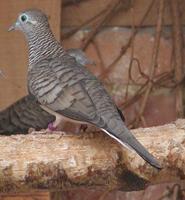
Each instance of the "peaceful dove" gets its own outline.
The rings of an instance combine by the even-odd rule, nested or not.
[[[0,112],[0,133],[1,135],[14,134],[22,133],[27,134],[29,129],[32,128],[36,130],[47,128],[47,125],[52,121],[54,121],[55,117],[42,109],[39,104],[36,100],[32,95],[28,95],[24,97],[23,97],[11,105],[1,111]],[[90,60],[82,50],[77,48],[78,49],[67,49],[66,51],[67,53],[75,58],[77,62],[83,65],[92,65],[95,63],[94,62]],[[5,76],[2,70],[0,68],[0,75]]]
[[[27,133],[29,128],[33,128],[37,130],[39,130],[43,128],[47,128],[48,123],[54,120],[56,118],[43,110],[39,105],[37,101],[31,94],[20,99],[16,102],[0,112],[0,134],[3,135],[13,134],[20,133]]]
[[[9,30],[19,30],[23,32],[28,43],[29,49],[28,85],[29,92],[34,96],[45,110],[51,114],[55,114],[56,118],[55,122],[52,124],[55,128],[62,118],[68,118],[74,122],[91,124],[99,128],[124,146],[128,146],[135,150],[143,159],[156,168],[161,169],[161,167],[159,163],[131,133],[126,126],[119,113],[115,104],[100,81],[85,67],[77,62],[74,58],[69,55],[55,38],[49,26],[47,17],[41,10],[32,9],[20,13],[15,24],[11,26]]]

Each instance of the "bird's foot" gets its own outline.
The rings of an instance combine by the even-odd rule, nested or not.
[[[72,132],[75,134],[79,135],[83,133],[85,133],[86,129],[87,131],[88,126],[85,124],[79,124],[81,125],[77,125],[73,128],[75,129],[72,129]]]
[[[48,128],[46,129],[42,129],[39,131],[34,132],[34,131],[30,134],[40,134],[45,135],[55,133],[53,132],[57,131],[57,127],[54,126],[52,122],[48,124]]]
[[[49,134],[54,132],[57,131],[57,126],[55,126],[54,122],[50,122],[48,125],[48,127],[45,131],[45,134]]]
[[[48,130],[48,132],[52,132],[57,130],[57,128],[54,124],[53,122],[52,122],[48,124],[47,132]]]
[[[81,124],[79,128],[79,132],[85,132],[87,130],[88,126],[85,124]]]

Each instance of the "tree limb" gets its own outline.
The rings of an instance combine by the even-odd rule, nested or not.
[[[27,135],[1,136],[0,141],[0,147],[1,151],[0,158],[0,191],[23,191],[35,188],[43,188],[56,189],[82,185],[89,186],[106,186],[110,188],[118,188],[124,190],[136,190],[145,188],[147,185],[177,180],[185,179],[185,120],[178,120],[175,123],[157,127],[136,129],[132,131],[140,142],[159,160],[164,168],[160,172],[150,166],[134,152],[121,147],[118,143],[104,133],[92,133],[80,135],[65,134],[60,132],[44,135],[39,132]]]

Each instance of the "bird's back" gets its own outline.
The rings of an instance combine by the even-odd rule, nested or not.
[[[27,95],[16,102],[7,108],[1,111],[0,114],[0,134],[7,134],[24,133],[28,133],[29,128],[33,128],[37,129],[46,128],[48,123],[53,120],[54,120],[54,117],[49,114],[41,109],[38,103],[35,98],[34,99],[31,95]]]

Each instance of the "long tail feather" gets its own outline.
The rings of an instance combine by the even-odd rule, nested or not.
[[[152,166],[158,169],[162,169],[161,165],[159,163],[146,149],[133,135],[125,126],[123,132],[121,135],[120,133],[118,138],[118,134],[110,133],[112,132],[103,129],[103,131],[107,133],[110,136],[116,140],[121,144],[124,146],[128,146],[127,145],[136,151],[137,155],[138,154],[147,162]]]

